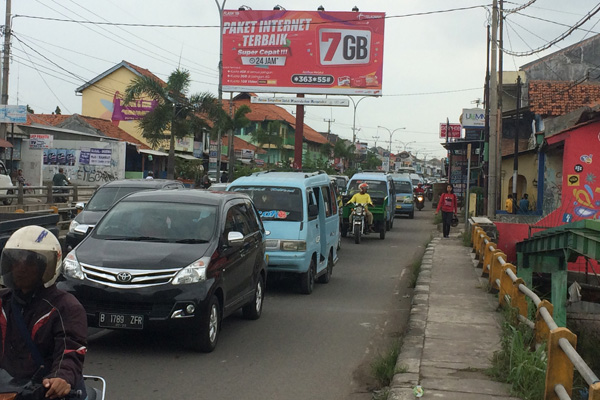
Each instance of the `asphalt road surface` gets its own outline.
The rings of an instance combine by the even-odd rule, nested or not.
[[[104,377],[108,383],[107,399],[233,399],[256,400],[286,399],[369,400],[374,386],[370,365],[376,356],[387,352],[392,342],[402,334],[409,314],[412,291],[409,287],[413,263],[421,257],[434,229],[431,203],[426,201],[426,207],[411,220],[405,217],[396,218],[393,228],[382,241],[377,233],[369,235],[358,245],[349,237],[343,239],[338,261],[329,284],[317,284],[312,295],[299,295],[293,281],[269,282],[262,317],[256,321],[243,320],[240,313],[224,319],[217,349],[211,354],[196,353],[185,348],[177,336],[168,332],[131,332],[90,329],[89,351],[86,357],[85,373]]]

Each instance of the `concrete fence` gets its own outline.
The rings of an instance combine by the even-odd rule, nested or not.
[[[552,304],[546,300],[541,300],[532,290],[527,287],[522,279],[517,277],[517,266],[507,262],[506,255],[492,242],[483,229],[476,224],[473,224],[471,234],[473,250],[482,270],[482,275],[489,277],[489,289],[498,291],[498,299],[501,306],[515,307],[519,314],[518,318],[523,323],[533,329],[536,344],[547,343],[547,367],[546,372],[544,400],[551,400],[558,399],[562,400],[571,399],[573,384],[574,369],[576,369],[589,386],[589,395],[588,400],[600,400],[600,380],[576,351],[577,336],[568,329],[557,325],[552,316],[553,310]],[[531,300],[536,307],[535,321],[528,320],[528,306],[527,299]]]

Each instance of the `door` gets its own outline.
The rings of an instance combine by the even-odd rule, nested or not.
[[[318,206],[316,195],[318,194],[311,188],[306,189],[306,202],[307,206],[305,211],[307,216],[307,232],[306,236],[307,256],[305,260],[304,270],[301,272],[305,272],[308,270],[310,263],[310,257],[315,253],[320,254],[320,245],[321,237],[319,216],[310,216],[308,211],[311,206]]]
[[[253,263],[251,257],[253,253],[253,240],[248,220],[246,216],[245,205],[243,200],[232,204],[228,202],[229,206],[225,212],[225,221],[221,238],[222,254],[225,259],[223,273],[223,286],[225,294],[225,307],[231,307],[243,300],[243,296],[246,288],[252,282],[249,282],[252,272]],[[244,237],[244,243],[240,246],[228,246],[227,239],[229,232],[240,232]]]

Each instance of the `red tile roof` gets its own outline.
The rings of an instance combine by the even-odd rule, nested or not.
[[[600,103],[600,83],[589,82],[577,84],[573,82],[565,81],[529,81],[529,107],[532,112],[546,117],[563,115],[584,106],[592,106]]]
[[[239,137],[234,135],[234,144],[233,142],[234,149],[239,150],[243,149],[246,150],[251,150],[259,154],[264,154],[268,153],[264,150],[252,144],[247,142]],[[230,139],[226,136],[222,136],[222,145],[224,146],[228,146],[228,139]]]
[[[74,117],[78,117],[95,129],[96,129],[106,136],[128,142],[139,146],[140,149],[150,149],[150,147],[146,145],[125,131],[116,126],[109,120],[99,118],[77,115],[79,114],[69,115],[45,114],[27,114],[27,123],[21,125],[26,125],[37,124],[58,127],[68,119]]]
[[[234,99],[234,107],[239,107],[242,105],[248,105],[252,111],[245,116],[253,122],[270,121],[277,121],[275,120],[285,121],[295,129],[296,125],[296,118],[283,108],[272,104],[256,104],[251,103],[250,99],[238,96],[242,98]],[[304,139],[311,142],[318,143],[327,143],[327,139],[322,136],[322,135],[306,124],[304,124]],[[228,111],[229,109],[229,100],[223,100],[223,108]]]
[[[123,60],[124,64],[125,63],[136,71],[140,74],[147,77],[151,78],[157,81],[164,87],[167,85],[164,81],[155,75],[150,71],[147,69],[142,68],[131,63],[127,61]]]

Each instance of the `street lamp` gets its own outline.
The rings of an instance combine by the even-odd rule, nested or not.
[[[356,142],[356,110],[360,102],[364,99],[369,97],[370,96],[361,97],[356,103],[353,98],[354,97],[349,96],[350,100],[352,101],[354,110],[353,115],[353,128],[352,126],[353,135],[352,144],[354,145]]]
[[[416,141],[406,142],[406,143],[402,141],[398,140],[397,142],[402,143],[403,145],[403,151],[406,151],[406,149],[409,144],[416,143]]]
[[[378,128],[381,128],[386,130],[389,134],[389,151],[391,154],[392,146],[392,137],[395,132],[399,130],[403,130],[406,129],[405,127],[397,128],[392,131],[389,129],[383,126],[378,126]]]

